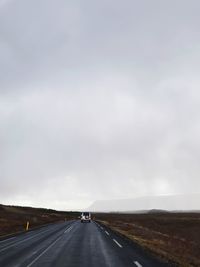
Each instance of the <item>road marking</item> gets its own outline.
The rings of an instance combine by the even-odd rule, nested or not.
[[[45,231],[41,233],[41,232],[37,234],[35,234],[35,235],[28,238],[22,240],[18,242],[12,244],[4,247],[4,248],[0,250],[0,252],[5,251],[5,250],[17,245],[27,241],[28,240],[30,240],[38,236],[39,235],[43,234],[51,230],[49,230],[49,229]]]
[[[13,237],[11,238],[10,238],[0,241],[0,243],[4,243],[4,242],[12,240],[16,238],[17,237]]]
[[[99,227],[102,229],[103,231],[103,227]]]
[[[29,267],[30,267],[42,256],[54,245],[63,237],[61,236],[59,237],[49,246],[39,255],[28,265],[26,266]]]
[[[142,267],[142,266],[138,261],[134,261],[134,264],[138,267]]]
[[[114,238],[113,240],[121,249],[122,247],[122,246],[119,242],[118,244],[118,240],[117,242]]]
[[[29,240],[34,239],[36,237],[45,233],[54,230],[52,229],[48,229],[44,231],[40,231],[39,233],[35,234],[32,236],[28,238],[26,238],[18,242],[15,242],[11,244],[5,245],[1,250],[0,248],[0,252],[2,252],[10,248],[12,248],[12,247],[25,242]]]
[[[64,232],[65,233],[66,233],[72,230],[73,226],[71,226],[71,227],[66,229]]]
[[[109,236],[110,235],[106,230],[105,233]]]

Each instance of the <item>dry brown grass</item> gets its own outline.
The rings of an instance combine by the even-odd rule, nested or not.
[[[78,214],[77,213],[67,212],[61,212],[53,210],[45,209],[40,209],[28,207],[22,207],[10,206],[0,205],[0,236],[14,233],[25,230],[26,222],[29,221],[30,223],[30,229],[38,226],[50,223],[72,219],[77,218]]]
[[[106,224],[114,230],[119,232],[130,239],[131,239],[143,247],[165,259],[175,262],[180,266],[186,267],[193,266],[200,266],[200,213],[164,213],[162,214],[112,214],[97,214],[96,218],[100,220],[105,224]]]

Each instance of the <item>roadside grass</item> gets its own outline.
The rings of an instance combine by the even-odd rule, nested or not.
[[[132,240],[140,246],[154,254],[158,257],[166,261],[175,263],[175,265],[183,267],[189,267],[200,266],[200,214],[172,214],[164,215],[158,214],[150,215],[131,215],[113,214],[115,215],[107,214],[100,215],[96,215],[98,220],[109,227],[113,230],[118,232],[122,235]]]
[[[0,236],[7,235],[19,232],[25,230],[26,222],[29,221],[30,225],[29,229],[46,224],[56,222],[74,219],[77,218],[79,213],[75,212],[66,212],[47,209],[36,208],[28,207],[10,206],[0,205]]]

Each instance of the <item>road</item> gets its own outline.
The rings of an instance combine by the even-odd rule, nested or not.
[[[80,221],[69,221],[66,222],[54,224],[32,231],[3,240],[0,241],[0,266],[3,267],[82,267],[135,267],[163,267],[168,265],[162,264],[137,248],[124,239],[103,226],[95,222],[87,223],[80,223]]]

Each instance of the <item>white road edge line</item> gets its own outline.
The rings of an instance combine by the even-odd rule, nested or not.
[[[27,238],[25,238],[20,241],[15,242],[10,244],[4,244],[6,245],[2,248],[0,248],[0,253],[12,247],[25,242],[29,240],[33,239],[38,236],[47,232],[51,231],[52,230],[51,228],[44,231],[43,229],[43,231],[41,230],[33,235]]]
[[[138,267],[142,267],[142,266],[138,261],[134,261],[134,264]]]
[[[25,267],[30,267],[42,256],[55,244],[64,236],[61,236],[59,237],[49,246],[39,255],[29,264]]]
[[[8,238],[4,240],[0,241],[0,243],[2,243],[15,239],[17,237],[11,237],[13,238]]]
[[[110,235],[106,230],[105,233],[109,236]]]
[[[51,231],[51,229],[49,229],[45,231],[42,231],[28,238],[26,238],[22,240],[15,243],[10,244],[6,245],[1,249],[0,248],[0,252],[2,252],[12,247],[27,241],[28,240],[29,240],[33,239],[39,235],[43,234],[49,231]]]
[[[118,244],[118,240],[117,242],[114,238],[113,240],[121,249],[122,247],[122,246],[119,242]]]

